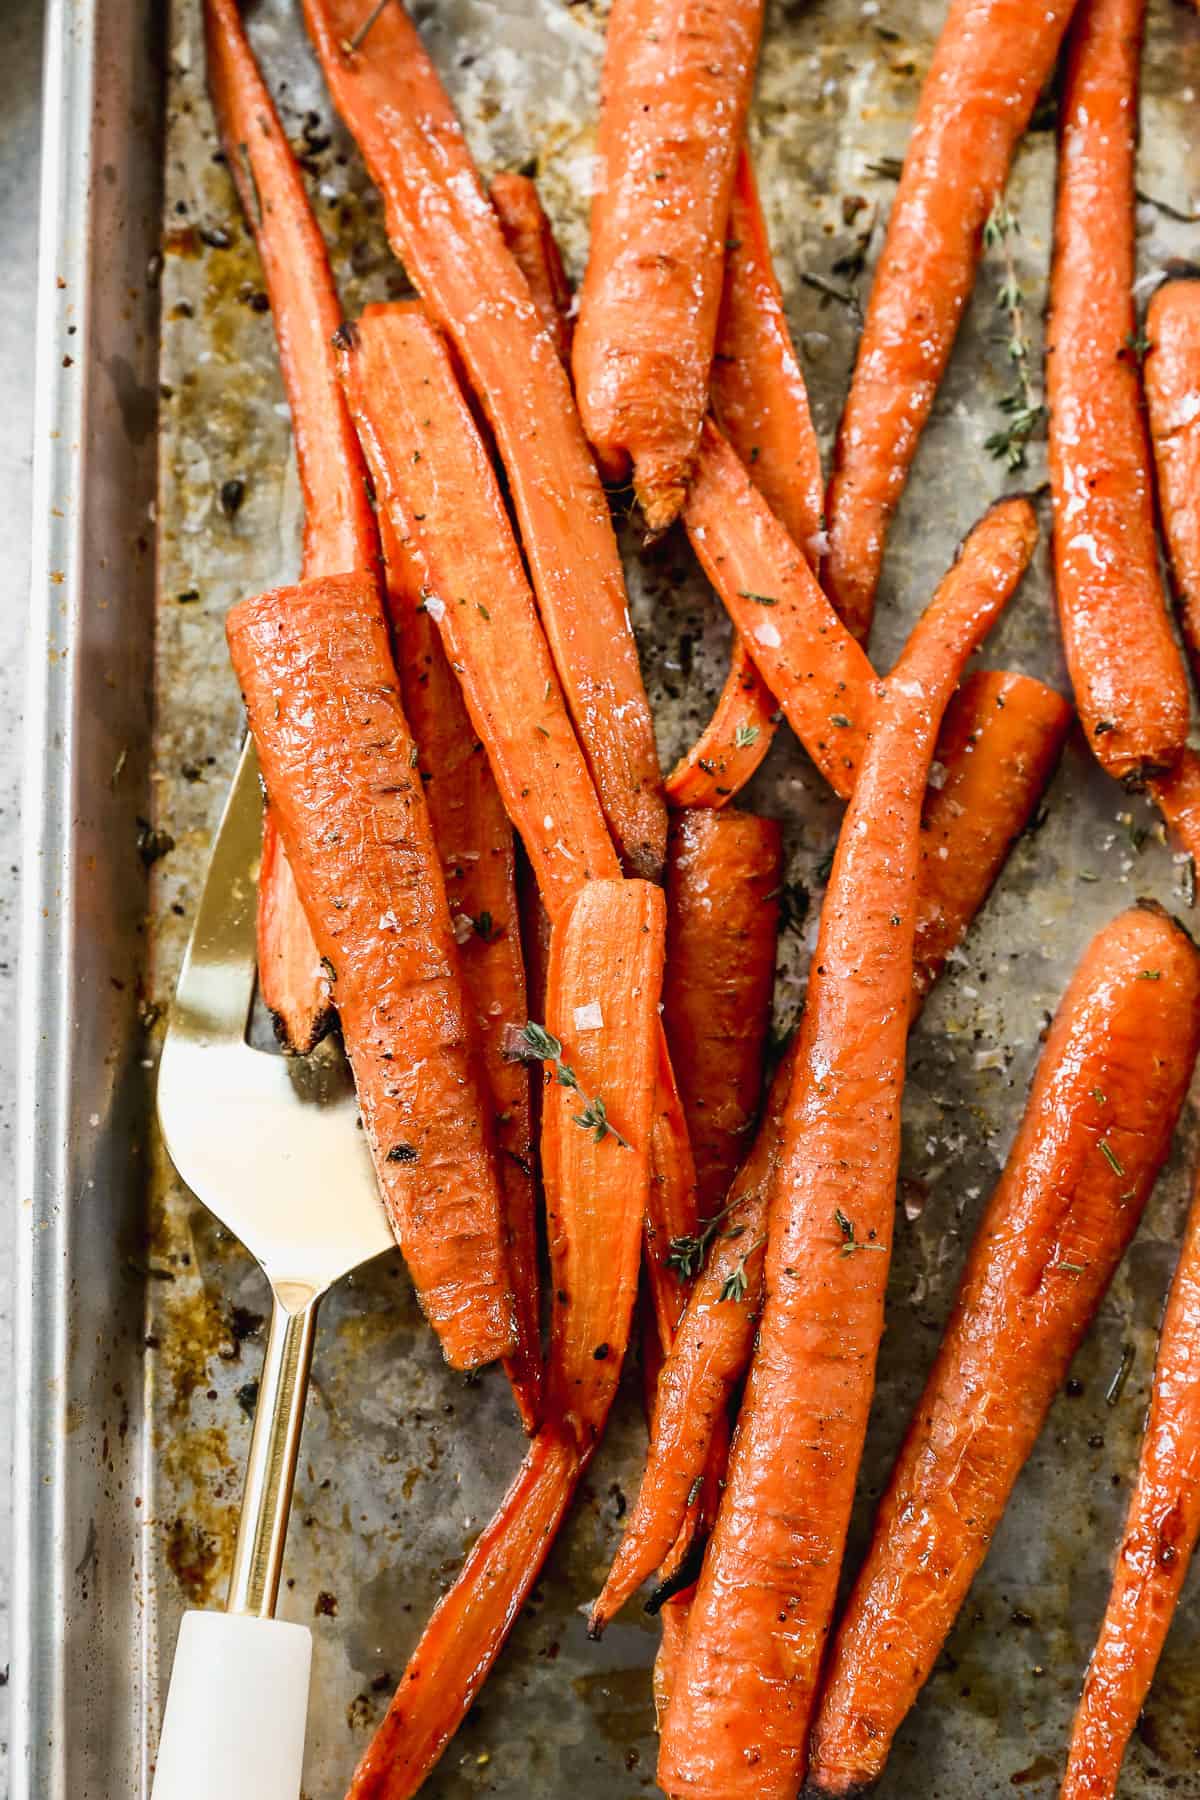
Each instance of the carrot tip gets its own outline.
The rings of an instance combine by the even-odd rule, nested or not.
[[[301,1021],[299,1015],[290,1022],[281,1012],[272,1010],[271,1017],[274,1035],[282,1051],[289,1056],[307,1056],[320,1044],[333,1028],[335,1014],[333,1006],[327,1006],[315,1014],[309,1013],[304,1014],[304,1030],[299,1029]]]

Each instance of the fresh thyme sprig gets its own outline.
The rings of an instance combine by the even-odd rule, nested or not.
[[[867,1250],[884,1251],[884,1245],[868,1242],[864,1242],[856,1237],[854,1224],[840,1207],[835,1209],[834,1217],[841,1234],[840,1254],[845,1257]]]
[[[670,1240],[665,1266],[674,1270],[683,1278],[689,1278],[699,1273],[707,1254],[710,1243],[717,1232],[717,1228],[737,1203],[736,1200],[702,1223],[697,1233],[679,1236]],[[737,1236],[743,1228],[739,1227],[727,1235]]]
[[[765,1235],[760,1235],[742,1252],[735,1266],[726,1277],[722,1285],[719,1296],[719,1302],[740,1302],[745,1298],[748,1288],[748,1279],[746,1273],[746,1264],[749,1257],[766,1242]]]
[[[1036,395],[1030,373],[1030,346],[1025,323],[1025,298],[1016,270],[1011,240],[1021,231],[1018,220],[1000,198],[994,205],[983,230],[984,247],[991,249],[999,247],[1003,258],[1003,279],[997,294],[997,305],[1008,317],[1007,355],[1013,368],[1014,384],[998,403],[1007,420],[1004,428],[987,437],[985,448],[1012,472],[1025,466],[1027,445],[1045,418],[1046,408]]]
[[[574,1070],[562,1061],[563,1045],[559,1039],[534,1021],[528,1021],[519,1033],[514,1030],[504,1052],[512,1059],[553,1064],[554,1076],[559,1085],[576,1093],[582,1105],[582,1111],[572,1115],[573,1121],[583,1129],[593,1133],[598,1144],[611,1135],[622,1147],[631,1148],[629,1142],[608,1117],[605,1102],[599,1095],[589,1097],[581,1088]]]

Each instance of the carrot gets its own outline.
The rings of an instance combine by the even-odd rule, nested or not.
[[[542,1152],[554,1293],[545,1423],[529,1447],[522,1469],[447,1596],[441,1601],[404,1673],[387,1715],[354,1776],[348,1800],[406,1800],[421,1786],[473,1702],[532,1586],[576,1484],[604,1429],[627,1347],[636,1291],[638,1252],[649,1177],[659,994],[665,941],[665,907],[661,893],[647,883],[617,881],[588,883],[553,926],[545,1028],[526,1027],[528,1055],[550,1052],[544,1097]],[[607,1128],[580,1119],[600,1102],[606,1110]],[[563,1068],[572,1072],[575,1086],[562,1083]]]
[[[1115,1795],[1123,1753],[1149,1690],[1200,1530],[1200,1367],[1196,1355],[1200,1337],[1200,1200],[1193,1199],[1160,1333],[1150,1408],[1109,1599],[1075,1720],[1061,1800],[1096,1800]]]
[[[767,1212],[794,1063],[794,1048],[788,1053],[773,1082],[767,1109],[751,1152],[736,1176],[721,1215],[711,1227],[712,1250],[693,1284],[683,1318],[657,1381],[646,1467],[615,1560],[588,1622],[590,1634],[597,1637],[639,1586],[664,1562],[683,1527],[688,1501],[703,1473],[714,1433],[750,1358],[755,1324],[760,1310]],[[704,1256],[706,1235],[676,1238],[675,1256],[689,1276]]]
[[[727,231],[725,274],[711,383],[712,408],[719,427],[741,460],[751,469],[754,483],[811,564],[818,560],[823,510],[823,487],[819,447],[811,417],[806,386],[790,335],[750,156],[744,145],[738,162]]]
[[[729,672],[713,713],[700,738],[677,763],[664,784],[670,805],[682,808],[723,806],[749,782],[769,751],[778,723],[783,716],[771,691],[762,678],[740,634],[735,630],[731,647]]]
[[[706,1216],[718,1209],[741,1158],[760,1105],[763,1059],[773,988],[782,858],[779,823],[730,809],[722,811],[700,810],[676,815],[669,840],[667,873],[668,955],[664,992],[664,1024],[684,1106],[696,1169],[698,1211]]]
[[[494,473],[455,378],[444,341],[418,307],[368,307],[343,351],[343,377],[382,507],[389,512],[400,545],[419,571],[427,611],[436,623],[476,732],[484,744],[504,805],[523,841],[552,921],[587,878],[614,879],[620,870],[596,792],[573,728]]]
[[[661,532],[678,516],[690,477],[706,405],[722,289],[723,255],[735,171],[753,82],[762,26],[763,0],[614,0],[607,27],[589,257],[581,292],[573,353],[575,384],[584,425],[606,478],[623,479],[632,461],[634,489],[650,532]]]
[[[1190,705],[1183,663],[1170,627],[1158,566],[1147,437],[1140,404],[1133,293],[1137,85],[1146,0],[1082,0],[1071,35],[1061,113],[1060,168],[1047,340],[1047,385],[1056,585],[1063,639],[1081,721],[1097,758],[1112,777],[1137,785],[1174,764],[1184,746]]]
[[[1200,754],[1186,747],[1178,762],[1170,772],[1154,779],[1149,784],[1150,790],[1179,847],[1192,860],[1191,880],[1194,884],[1196,869],[1200,864]]]
[[[492,1519],[472,1547],[454,1583],[437,1606],[404,1671],[389,1708],[356,1769],[346,1800],[404,1800],[416,1793],[445,1750],[490,1671],[539,1574],[571,1500],[581,1469],[580,1453],[571,1433],[558,1424],[544,1426],[530,1443],[517,1474]]]
[[[506,246],[527,282],[540,322],[550,337],[564,366],[569,369],[572,332],[571,312],[573,296],[554,234],[532,178],[515,172],[497,172],[490,182],[490,199],[498,217]]]
[[[928,791],[922,821],[920,892],[915,937],[913,1007],[916,1013],[985,900],[1013,841],[1026,826],[1055,765],[1072,718],[1071,703],[1042,683],[1025,675],[986,671],[969,676],[949,705],[935,756],[943,771],[942,784]]]
[[[820,459],[803,377],[791,342],[749,155],[743,146],[736,175],[727,234],[725,279],[711,382],[711,399],[718,424],[741,461],[753,471],[754,483],[812,565],[816,565],[823,501]],[[774,697],[757,671],[740,635],[735,633],[729,674],[708,728],[667,779],[667,798],[677,806],[721,806],[749,780],[767,753],[780,716]]]
[[[449,98],[400,0],[379,8],[367,0],[305,0],[304,10],[335,104],[352,132],[383,198],[389,239],[434,317],[453,343],[491,425],[504,464],[542,621],[562,688],[608,822],[630,873],[656,878],[665,854],[666,821],[652,723],[628,613],[622,568],[605,498],[575,408],[567,377],[480,184]]]
[[[1200,957],[1184,932],[1159,907],[1144,902],[1111,922],[1094,938],[1057,1010],[1014,1147],[972,1244],[953,1313],[877,1516],[872,1543],[838,1633],[813,1743],[809,1790],[816,1795],[858,1794],[883,1768],[894,1735],[933,1666],[1052,1402],[1134,1230],[1167,1152],[1200,1041]]]
[[[1003,192],[1013,154],[1053,68],[1075,0],[1049,0],[1032,13],[1022,0],[952,0],[925,83],[872,288],[851,385],[837,436],[827,504],[829,547],[821,578],[834,605],[855,637],[865,640],[869,633],[885,538],[973,285],[985,222]]]
[[[697,1176],[687,1120],[664,1034],[660,1031],[654,1118],[651,1140],[651,1175],[646,1212],[643,1262],[661,1353],[670,1349],[688,1294],[671,1261],[671,1246],[677,1239],[695,1234],[699,1219]]]
[[[541,1361],[530,1082],[527,1069],[504,1054],[505,1031],[529,1018],[517,892],[513,831],[434,624],[419,602],[419,576],[397,540],[386,509],[379,518],[386,573],[385,596],[392,629],[402,705],[412,733],[468,994],[471,999],[492,1105],[504,1208],[505,1237],[516,1312],[516,1347],[504,1364],[527,1432],[536,1429],[541,1403]]]
[[[205,0],[208,79],[226,158],[257,246],[275,323],[284,387],[290,410],[304,512],[303,575],[309,578],[376,566],[378,547],[360,452],[339,385],[331,338],[342,315],[322,236],[309,205],[303,181],[244,32],[236,0]],[[329,1024],[332,1004],[316,948],[268,810],[259,882],[258,967],[263,999],[275,1018],[281,1043],[300,1054],[312,1049]]]
[[[502,1202],[487,1124],[480,1060],[429,816],[414,764],[415,748],[396,693],[396,679],[374,577],[362,572],[301,583],[241,602],[229,613],[227,636],[265,783],[305,910],[332,985],[383,1197],[422,1304],[453,1367],[472,1368],[514,1349],[513,1301],[501,1230]]]
[[[1184,633],[1195,668],[1200,666],[1200,280],[1194,273],[1164,283],[1150,300],[1145,327],[1149,346],[1142,369],[1157,476],[1159,507],[1169,552]]]
[[[845,798],[850,792],[867,733],[874,673],[864,651],[842,625],[798,547],[752,481],[745,466],[711,420],[705,420],[696,471],[682,516],[694,549],[748,651],[802,744],[836,792]]]
[[[699,1580],[661,1745],[658,1781],[670,1796],[791,1798],[799,1785],[820,1660],[830,1622],[872,1392],[891,1243],[911,984],[922,798],[940,721],[966,659],[1003,606],[1009,585],[995,581],[995,550],[1009,527],[993,510],[971,536],[880,691],[865,754],[841,832],[813,959],[768,1223],[766,1299],[723,1499]]]

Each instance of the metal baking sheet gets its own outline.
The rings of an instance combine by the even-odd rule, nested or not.
[[[56,0],[49,63],[59,84],[46,193],[39,516],[34,730],[45,751],[31,784],[25,1004],[24,1148],[15,1795],[145,1796],[162,1684],[182,1606],[220,1604],[228,1566],[267,1295],[242,1250],[178,1186],[147,1123],[157,1044],[241,728],[221,630],[231,600],[297,572],[299,509],[288,424],[256,259],[215,145],[196,0],[172,0],[162,62],[138,0]],[[421,1627],[515,1468],[521,1446],[501,1379],[467,1383],[444,1369],[395,1257],[348,1283],[325,1305],[288,1555],[284,1612],[313,1626],[316,1654],[305,1794],[336,1800]],[[904,1193],[876,1406],[849,1559],[851,1565],[933,1350],[971,1230],[1011,1140],[1046,1018],[1091,932],[1141,893],[1186,912],[1184,879],[1146,804],[1111,787],[1072,741],[1038,828],[1017,846],[1000,886],[914,1034],[906,1104]],[[1050,1420],[938,1670],[900,1737],[881,1791],[886,1800],[984,1800],[1054,1793],[1077,1687],[1105,1596],[1198,1136],[1194,1103],[1144,1224]],[[751,130],[776,258],[825,448],[836,425],[882,219],[943,8],[942,0],[773,0]],[[426,1790],[441,1800],[480,1794],[633,1796],[655,1789],[649,1678],[657,1627],[631,1610],[592,1646],[578,1608],[599,1586],[638,1476],[643,1430],[630,1377],[604,1447],[508,1649]],[[481,169],[534,166],[574,275],[582,264],[604,6],[585,0],[423,0],[415,14],[461,113]],[[892,534],[873,651],[885,667],[967,528],[1007,481],[984,447],[1009,377],[989,257]],[[346,310],[405,288],[382,235],[379,205],[308,56],[294,0],[257,0],[251,31],[329,238]],[[1147,287],[1170,257],[1193,253],[1200,194],[1200,24],[1189,6],[1153,0],[1145,72],[1138,247]],[[723,676],[729,630],[678,536],[645,553],[622,528],[635,620],[666,764],[695,736]],[[837,810],[784,733],[745,800],[784,819],[791,877],[814,902],[780,952],[779,1025],[796,1017]],[[1200,1638],[1188,1592],[1126,1767],[1123,1794],[1200,1796]],[[1053,198],[1053,131],[1040,128],[1022,146],[1010,190],[1032,326],[1039,333]],[[983,659],[1065,682],[1043,553]],[[143,893],[138,818],[172,838]],[[153,629],[147,552],[157,442],[157,595]],[[1135,1361],[1116,1405],[1105,1394],[1128,1343]],[[1041,445],[1008,487],[1044,481]],[[162,303],[156,436],[154,364],[158,302]],[[145,690],[154,639],[153,732]]]

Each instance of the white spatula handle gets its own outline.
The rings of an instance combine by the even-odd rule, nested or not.
[[[297,1800],[301,1780],[311,1661],[311,1635],[305,1626],[243,1615],[188,1612],[182,1622],[165,1713],[152,1793],[154,1800],[280,1800]]]

